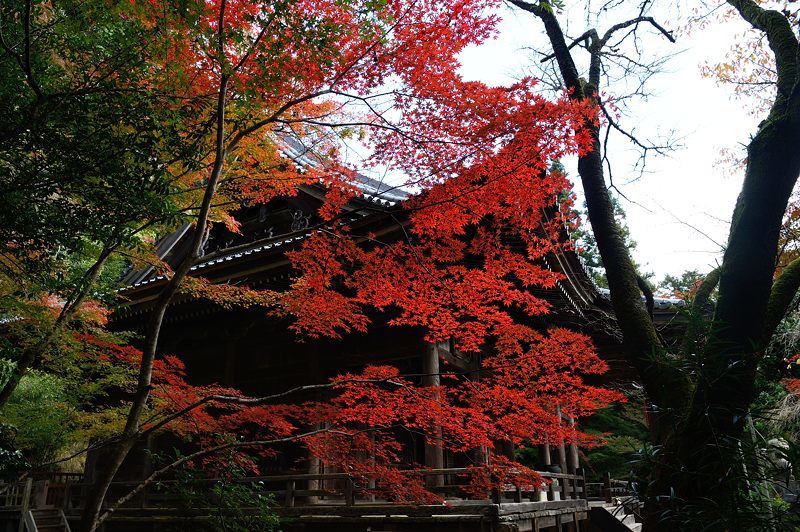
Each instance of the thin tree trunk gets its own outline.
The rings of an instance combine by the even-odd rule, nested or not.
[[[209,215],[213,198],[224,167],[225,150],[225,110],[228,80],[228,76],[224,73],[221,77],[216,112],[215,158],[195,224],[195,229],[189,253],[176,269],[168,284],[160,294],[152,311],[147,330],[137,384],[137,390],[134,396],[119,443],[111,448],[108,462],[96,480],[88,498],[83,513],[80,530],[84,532],[94,532],[99,524],[103,502],[113,479],[127,456],[136,443],[140,433],[139,424],[149,396],[151,385],[153,364],[156,356],[160,332],[166,311],[172,299],[179,289],[194,262],[199,258],[206,235]]]

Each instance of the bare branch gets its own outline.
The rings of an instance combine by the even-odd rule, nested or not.
[[[675,44],[676,40],[673,34],[658,23],[653,17],[645,16],[641,16],[636,18],[613,25],[606,31],[601,41],[601,46],[604,46],[613,35],[617,31],[633,26],[635,27],[644,22],[649,23],[667,38],[671,42]]]
[[[570,50],[577,45],[584,42],[588,42],[590,38],[595,40],[598,36],[595,29],[586,30],[582,35],[575,39],[573,41],[566,49]],[[541,63],[544,63],[554,58],[556,54],[552,53],[547,55],[540,60]]]
[[[574,97],[579,97],[583,96],[582,86],[574,60],[571,55],[562,30],[554,14],[538,5],[521,0],[508,0],[511,4],[531,13],[541,19],[544,24],[545,28],[553,49],[553,54],[556,59],[564,81],[568,89],[574,90]]]

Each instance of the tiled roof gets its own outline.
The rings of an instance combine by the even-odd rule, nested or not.
[[[686,301],[676,298],[670,298],[654,297],[654,308],[658,310],[674,309],[686,306]],[[611,297],[609,289],[603,288],[599,288],[598,291],[602,298],[610,301]],[[643,294],[641,298],[643,302],[647,300]]]
[[[388,184],[382,181],[371,178],[361,173],[356,173],[352,183],[362,191],[362,198],[368,201],[389,207],[408,198],[410,194],[401,187]],[[309,167],[316,168],[324,166],[324,162],[313,150],[302,143],[298,138],[282,135],[278,141],[283,147],[282,153],[288,158],[292,159],[299,168]]]
[[[190,272],[194,272],[202,270],[213,265],[228,262],[254,254],[281,247],[282,246],[303,240],[311,234],[302,234],[283,239],[279,239],[271,242],[258,245],[237,252],[216,256],[212,259],[198,262],[190,268]],[[123,290],[142,286],[166,279],[165,275],[159,275],[148,278],[127,286],[123,288]]]
[[[411,196],[406,190],[369,177],[357,172],[352,183],[362,191],[362,200],[387,208],[391,207]],[[270,240],[262,240],[253,244],[251,248],[227,254],[223,250],[211,260],[201,261],[191,267],[190,271],[195,272],[216,264],[226,262],[302,240],[306,238],[307,234],[294,235],[281,239],[280,237]],[[299,169],[323,166],[324,162],[311,148],[306,146],[297,138],[281,134],[278,140],[282,148],[281,154],[292,161]],[[135,271],[131,271],[122,277],[121,281],[124,286],[122,291],[143,286],[165,279],[165,275],[153,275],[153,268],[150,267]],[[186,224],[164,238],[159,243],[156,254],[163,260],[188,232],[191,224]],[[308,187],[300,188],[309,191]]]

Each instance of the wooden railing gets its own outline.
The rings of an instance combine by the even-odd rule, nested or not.
[[[628,497],[632,495],[631,485],[628,481],[611,478],[609,473],[606,473],[603,478],[602,489],[602,496],[606,503],[611,503],[616,498],[618,499]]]
[[[642,522],[642,517],[641,513],[642,503],[640,499],[636,494],[630,481],[610,478],[610,474],[606,473],[603,477],[603,483],[590,483],[586,485],[587,489],[587,500],[601,500],[609,504],[616,504],[616,509],[611,511],[613,515],[622,512],[626,515],[630,514],[634,515],[637,522]]]
[[[353,506],[359,503],[392,503],[377,499],[372,475],[337,473],[315,474],[290,474],[240,478],[233,482],[253,485],[257,492],[272,495],[277,505],[288,508],[311,505],[330,505]],[[47,479],[38,480],[32,485],[32,478],[23,483],[7,485],[5,495],[0,495],[0,503],[7,508],[23,509],[25,499],[31,500],[30,507],[61,508],[68,512],[82,507],[91,486],[78,475],[56,474]],[[496,487],[485,501],[489,503],[530,502],[586,499],[586,481],[582,474],[564,474],[539,472],[545,481],[537,485],[506,484]],[[428,482],[430,490],[445,499],[462,500],[475,499],[466,492],[467,478],[475,470],[464,468],[406,471],[407,475]],[[148,486],[123,506],[127,508],[179,508],[181,500],[172,488],[176,483],[187,481],[163,480]],[[106,501],[115,501],[139,485],[138,481],[112,482]],[[213,484],[224,481],[217,478],[189,480],[198,489],[211,493]]]
[[[29,477],[28,479],[18,482],[0,484],[0,507],[11,509],[26,509],[29,503],[33,486],[33,480]]]
[[[259,492],[272,495],[279,506],[288,507],[311,504],[322,504],[351,506],[359,502],[375,502],[376,490],[370,486],[370,475],[338,473],[316,474],[295,474],[240,478],[234,482],[254,485]],[[491,502],[552,501],[552,500],[585,499],[585,480],[583,475],[574,475],[539,472],[546,481],[540,485],[519,485],[507,484],[494,489],[490,497]],[[173,507],[177,505],[179,497],[170,493],[170,486],[179,481],[165,480],[146,488],[125,506],[132,507]],[[474,472],[466,468],[407,471],[409,476],[429,480],[433,477],[440,477],[451,482]],[[431,482],[429,490],[446,498],[471,499],[465,490],[466,480],[462,483]],[[65,509],[80,508],[90,486],[86,484],[71,484],[65,495]],[[131,481],[111,483],[107,500],[113,501],[136,487],[140,483]],[[192,483],[198,486],[208,485],[210,493],[210,487],[221,479],[192,479]]]

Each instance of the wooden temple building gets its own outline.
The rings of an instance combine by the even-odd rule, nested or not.
[[[442,362],[467,370],[481,362],[452,349],[449,344],[427,345],[422,329],[390,326],[377,318],[366,333],[352,333],[339,340],[298,340],[287,331],[288,319],[279,319],[262,309],[232,309],[201,299],[178,295],[169,307],[161,335],[160,352],[178,355],[186,362],[188,379],[194,384],[218,383],[257,397],[307,384],[320,383],[340,373],[357,371],[369,364],[390,364],[409,374],[436,374]],[[588,530],[588,489],[577,463],[577,449],[552,449],[552,463],[561,465],[561,472],[546,473],[557,482],[532,494],[513,486],[485,501],[464,501],[437,507],[381,504],[359,494],[359,489],[341,472],[328,470],[317,460],[306,460],[288,448],[261,478],[277,495],[281,516],[293,518],[284,530],[332,531],[473,531]],[[240,234],[230,232],[221,224],[210,232],[202,257],[192,267],[190,275],[203,277],[215,283],[229,283],[256,288],[287,289],[293,273],[285,252],[299,248],[316,222],[315,213],[326,195],[323,185],[302,185],[295,196],[277,199],[268,204],[241,207],[236,216],[241,225]],[[596,287],[574,251],[549,254],[544,260],[547,267],[564,275],[555,288],[534,292],[551,305],[551,312],[539,318],[542,327],[556,325],[581,330],[592,336],[601,355],[612,364],[611,379],[626,379],[626,370],[620,355],[620,339],[606,294]],[[385,240],[399,237],[403,229],[402,217],[395,216],[408,193],[364,176],[358,176],[361,195],[347,206],[353,231],[365,230]],[[129,302],[112,317],[114,329],[142,331],[150,308],[168,279],[149,268],[125,273],[121,293]],[[130,508],[121,508],[107,524],[107,531],[164,530],[177,517],[145,494]],[[429,482],[447,495],[447,483],[465,464],[429,442],[411,439],[408,446],[409,461],[431,467]],[[187,225],[161,240],[157,248],[160,259],[175,267],[188,251],[192,229]],[[121,491],[126,482],[144,478],[152,469],[147,446],[132,453],[119,478]],[[50,487],[65,486],[62,494],[49,507],[63,507],[67,522],[79,516],[78,479],[73,479],[73,486],[52,481]],[[658,300],[656,308],[663,321],[674,318],[674,300]],[[298,145],[287,144],[286,155],[301,164],[312,164]],[[94,454],[87,461],[84,482],[102,465],[102,455]],[[48,507],[45,494],[39,506]],[[570,238],[565,227],[562,238]]]
[[[223,384],[253,396],[265,396],[305,385],[327,382],[330,378],[343,373],[357,373],[367,365],[392,365],[407,375],[436,374],[443,363],[466,373],[480,369],[480,357],[460,353],[448,342],[429,346],[421,328],[389,326],[387,316],[376,315],[366,333],[351,332],[340,339],[301,339],[288,331],[291,318],[279,318],[262,308],[225,308],[208,300],[178,294],[169,307],[160,337],[159,351],[179,356],[186,363],[189,381],[193,384]],[[300,185],[297,195],[274,200],[268,204],[243,207],[236,213],[240,233],[232,233],[222,223],[212,228],[201,257],[189,273],[211,281],[279,291],[287,289],[294,273],[285,253],[299,248],[321,220],[315,218],[327,192],[322,184]],[[619,340],[607,300],[592,281],[575,252],[565,251],[544,257],[546,268],[564,274],[555,289],[532,289],[533,294],[549,303],[552,311],[535,319],[541,329],[556,325],[589,333],[608,356],[617,356]],[[403,237],[408,218],[398,212],[407,196],[405,191],[359,174],[357,185],[363,194],[347,205],[352,234],[370,234],[386,243]],[[121,295],[129,302],[113,316],[113,326],[119,330],[142,331],[151,306],[168,280],[147,268],[128,272],[122,279]],[[407,461],[439,469],[467,465],[417,439],[409,442]],[[192,239],[192,229],[187,225],[161,240],[157,249],[160,258],[173,269],[183,260]],[[299,457],[288,451],[270,468],[277,473],[292,469]],[[312,165],[300,145],[287,144],[287,158]],[[422,377],[423,385],[432,385],[431,377]],[[146,463],[138,474],[148,473]],[[570,238],[565,227],[561,238]]]

